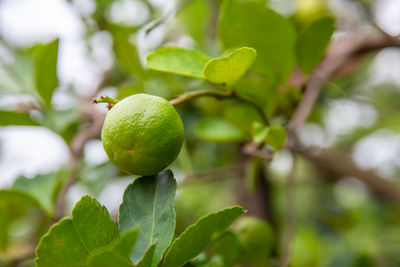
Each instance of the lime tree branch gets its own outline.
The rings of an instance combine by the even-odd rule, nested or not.
[[[388,47],[400,47],[400,38],[396,37],[389,37],[383,34],[376,34],[369,36],[356,36],[338,40],[332,43],[328,50],[327,55],[320,65],[314,70],[305,86],[305,91],[301,100],[288,124],[288,129],[290,136],[293,136],[298,129],[304,124],[312,110],[316,101],[317,100],[324,85],[335,73],[337,70],[341,69],[346,62],[357,56],[363,55],[367,53],[376,51]]]
[[[262,119],[264,124],[269,125],[269,121],[261,105],[260,105],[255,101],[251,99],[242,96],[238,94],[233,90],[226,91],[218,90],[213,90],[202,90],[184,93],[169,102],[173,105],[178,105],[196,98],[201,97],[208,96],[213,97],[219,99],[236,99],[240,101],[248,104],[252,106],[258,112]]]

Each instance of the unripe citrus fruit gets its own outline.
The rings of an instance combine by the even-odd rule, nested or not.
[[[135,94],[124,99],[113,106],[106,116],[101,134],[103,146],[110,160],[118,167],[122,170],[128,173],[138,175],[152,175],[161,171],[175,160],[181,148],[184,136],[183,124],[179,115],[171,104],[166,100],[160,97],[144,94]]]
[[[263,220],[256,217],[246,216],[240,219],[234,227],[234,231],[237,235],[242,249],[241,260],[246,263],[261,263],[269,259],[274,239],[273,235],[273,231],[269,223]]]
[[[328,8],[326,2],[326,0],[297,0],[296,2],[296,6],[295,17],[301,24],[306,25],[307,25],[315,20],[324,16],[328,13]]]

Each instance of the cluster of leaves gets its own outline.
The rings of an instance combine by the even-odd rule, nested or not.
[[[305,74],[309,74],[318,64],[322,58],[334,30],[334,19],[329,17],[322,17],[313,22],[298,35],[292,22],[265,6],[263,2],[252,1],[226,0],[221,6],[218,24],[219,34],[219,40],[224,50],[221,57],[211,58],[197,50],[175,47],[163,47],[154,51],[147,56],[146,64],[150,69],[195,78],[203,79],[220,86],[220,90],[231,90],[243,97],[249,98],[261,107],[269,116],[278,115],[274,111],[280,103],[273,88],[285,85],[297,62],[297,64]],[[201,139],[213,142],[237,142],[248,140],[250,135],[255,141],[264,142],[276,149],[280,149],[284,145],[285,131],[280,125],[260,129],[259,123],[260,117],[256,115],[250,119],[247,117],[243,119],[248,123],[243,124],[241,118],[228,119],[220,118],[205,118],[199,121],[196,133]],[[263,139],[259,133],[256,137],[255,132],[265,132]],[[248,129],[256,129],[252,132]]]
[[[163,257],[162,266],[181,266],[188,262],[201,253],[231,225],[233,221],[243,214],[244,210],[237,206],[212,213],[201,218],[172,241],[175,228],[175,212],[173,207],[176,188],[176,182],[171,171],[167,170],[156,175],[138,178],[126,188],[119,211],[118,227],[112,220],[106,208],[102,206],[93,198],[85,196],[78,202],[72,212],[72,217],[63,219],[52,226],[47,234],[42,237],[36,252],[37,257],[35,261],[37,266],[114,266],[118,267],[127,266],[136,266],[140,267],[157,266]]]
[[[159,18],[159,10],[148,1],[141,1],[149,10],[149,17],[143,24],[134,26],[115,23],[107,19],[114,1],[95,0],[96,8],[92,14],[80,16],[86,28],[85,42],[90,46],[90,38],[100,32],[108,34],[112,37],[115,60],[104,85],[114,89],[118,98],[141,92],[158,95],[170,99],[182,93],[206,89],[215,89],[221,92],[233,92],[247,102],[232,98],[221,101],[210,98],[197,99],[178,108],[185,123],[186,144],[173,168],[186,173],[205,171],[240,162],[244,159],[237,156],[237,144],[250,141],[266,144],[277,151],[285,145],[286,134],[284,126],[300,96],[301,88],[295,88],[288,82],[297,66],[305,76],[310,74],[322,59],[334,29],[334,20],[323,12],[315,12],[310,18],[300,14],[288,18],[276,12],[264,0],[190,0],[174,17],[162,22],[167,25],[167,34],[158,45],[163,47],[153,51],[148,55],[145,69],[140,59],[137,38],[151,21]],[[140,183],[146,181],[141,178],[128,187],[121,209],[118,227],[110,220],[109,213],[92,198],[84,197],[76,206],[71,219],[63,219],[43,238],[38,250],[38,264],[58,265],[52,259],[61,257],[68,263],[73,261],[95,266],[134,265],[150,266],[147,261],[173,264],[189,261],[188,266],[230,266],[239,261],[240,248],[236,234],[218,227],[216,236],[203,235],[216,227],[213,222],[208,226],[206,218],[214,219],[219,213],[214,213],[197,222],[185,232],[188,237],[172,239],[173,231],[179,236],[194,218],[237,202],[237,174],[228,173],[227,179],[210,183],[201,181],[182,187],[175,200],[176,218],[171,209],[171,199],[159,201],[156,205],[169,205],[160,231],[151,233],[148,211],[155,210],[154,185]],[[297,177],[297,219],[298,229],[294,241],[292,265],[296,267],[327,265],[338,266],[374,266],[375,257],[380,262],[384,259],[398,267],[399,232],[396,207],[374,202],[369,198],[358,206],[346,207],[340,204],[334,194],[337,190],[334,183],[321,183],[325,174],[317,173],[306,163],[301,161]],[[72,137],[86,125],[85,117],[80,115],[77,103],[63,109],[54,104],[53,96],[61,85],[70,96],[78,98],[76,92],[81,90],[60,84],[57,77],[58,49],[63,40],[56,40],[47,44],[24,48],[10,48],[14,58],[12,64],[1,62],[0,71],[1,95],[29,95],[34,104],[31,108],[11,106],[0,110],[0,126],[19,125],[48,128],[62,137],[70,146]],[[60,171],[28,179],[22,176],[8,189],[0,189],[0,266],[10,264],[16,251],[24,251],[25,246],[34,246],[55,220],[55,201],[69,171]],[[398,87],[389,85],[379,86],[367,92],[351,92],[349,88],[359,88],[368,76],[367,69],[360,68],[357,75],[334,81],[327,85],[310,121],[323,127],[322,119],[323,113],[333,99],[356,95],[355,99],[370,99],[382,116],[372,127],[358,131],[344,139],[340,145],[347,150],[359,139],[382,128],[398,129]],[[83,160],[79,167],[77,183],[97,198],[112,179],[119,181],[121,173],[108,162],[92,166]],[[271,174],[273,204],[276,211],[272,216],[280,217],[285,189],[280,182],[280,174]],[[246,170],[248,189],[255,191],[258,171],[266,166],[257,159],[252,159]],[[178,35],[192,38],[192,49],[173,47]],[[250,101],[261,107],[273,125],[266,125]],[[202,251],[211,241],[210,253],[193,257]],[[201,233],[201,238],[196,242],[185,238],[200,238],[196,233]],[[130,192],[140,187],[147,190]],[[358,196],[356,190],[349,195]],[[145,212],[139,204],[147,207]],[[308,21],[299,23],[304,18]]]
[[[49,226],[50,222],[50,218],[54,217],[54,205],[55,199],[61,188],[62,182],[65,177],[65,173],[59,172],[61,173],[53,173],[45,175],[40,175],[32,179],[21,176],[16,180],[11,188],[0,190],[0,208],[1,218],[0,222],[1,226],[0,231],[0,249],[3,250],[7,249],[9,238],[9,231],[12,223],[25,216],[33,216],[38,219],[31,222],[34,224],[38,224],[44,228],[39,231],[39,235],[43,234],[43,230]]]
[[[218,17],[218,35],[223,51],[221,57],[213,58],[197,50],[174,47],[164,47],[156,50],[148,55],[146,65],[151,69],[206,80],[218,86],[223,90],[232,90],[241,96],[257,103],[269,117],[277,117],[277,124],[284,122],[285,118],[278,115],[290,115],[290,104],[298,100],[298,89],[287,87],[286,83],[296,64],[307,74],[312,71],[322,58],[334,28],[332,18],[324,17],[314,21],[298,33],[293,22],[267,7],[263,1],[226,0],[221,4]],[[76,107],[60,110],[52,107],[52,96],[59,84],[56,71],[59,41],[56,40],[46,45],[37,45],[29,49],[16,51],[21,63],[30,66],[27,73],[12,66],[7,66],[6,71],[18,75],[14,81],[3,81],[5,88],[32,94],[40,105],[40,115],[32,117],[25,112],[14,110],[0,110],[0,125],[41,125],[49,128],[59,134],[68,142],[80,126],[80,118]],[[119,96],[122,97],[145,90],[150,93],[162,94],[159,90],[151,93],[151,88],[158,85],[160,79],[165,80],[170,88],[185,86],[180,81],[178,86],[167,76],[155,75],[141,66],[136,46],[129,38],[141,28],[109,23],[106,14],[111,3],[97,2],[96,12],[91,15],[100,30],[108,30],[112,36],[117,63],[107,83],[119,86]],[[228,101],[220,109],[223,114],[216,114],[199,120],[195,129],[196,136],[206,141],[230,143],[248,141],[255,138],[253,128],[259,128],[254,122],[262,122],[258,113],[248,104],[236,105],[233,99],[233,103]],[[212,4],[197,0],[189,3],[177,16],[178,20],[199,43],[203,42],[205,30]],[[271,142],[272,138],[265,138],[265,143],[275,148],[282,146]],[[155,10],[146,3],[153,16]],[[239,117],[237,113],[249,115]],[[211,84],[203,84],[205,89]],[[279,92],[278,87],[285,88]]]
[[[225,0],[219,8],[218,37],[222,47],[219,57],[212,57],[206,54],[215,54],[215,48],[207,48],[205,33],[213,5],[212,1],[194,0],[177,14],[176,18],[187,33],[197,41],[201,49],[197,50],[174,47],[162,47],[148,54],[146,64],[151,70],[143,68],[139,58],[138,48],[131,38],[145,24],[135,27],[111,23],[106,16],[112,2],[96,1],[96,11],[89,17],[82,17],[83,21],[94,20],[96,27],[90,28],[91,23],[87,23],[89,32],[106,31],[111,33],[116,60],[105,85],[118,86],[118,98],[142,91],[168,97],[188,90],[174,89],[188,86],[190,80],[173,75],[163,75],[153,70],[209,81],[196,86],[196,90],[216,87],[223,91],[233,91],[243,98],[256,102],[269,117],[279,115],[280,105],[286,105],[287,95],[297,95],[291,87],[279,92],[275,88],[285,85],[297,62],[304,72],[308,73],[316,66],[323,55],[333,29],[333,19],[325,18],[312,24],[301,34],[297,33],[293,22],[277,13],[260,1]],[[111,221],[107,212],[93,199],[85,197],[76,206],[70,219],[64,219],[52,227],[39,246],[37,264],[43,266],[60,264],[59,257],[67,267],[82,261],[98,267],[106,254],[115,260],[123,258],[125,263],[139,265],[139,259],[150,260],[156,265],[165,251],[165,262],[178,265],[190,260],[218,236],[214,235],[199,241],[199,248],[189,247],[185,250],[188,254],[183,259],[172,250],[174,243],[170,244],[174,230],[174,215],[172,210],[172,201],[158,200],[169,206],[168,218],[162,218],[164,225],[148,230],[153,214],[143,214],[142,207],[135,206],[140,202],[134,201],[131,207],[126,204],[129,200],[129,190],[141,188],[140,179],[128,188],[120,211],[119,232]],[[77,105],[62,110],[54,104],[53,96],[60,85],[57,74],[59,47],[60,40],[56,39],[48,44],[35,45],[30,48],[10,48],[15,56],[14,63],[2,65],[0,85],[4,94],[28,94],[32,96],[34,113],[23,109],[0,109],[0,126],[16,125],[45,127],[60,135],[68,145],[83,123]],[[0,190],[0,225],[0,248],[5,251],[9,246],[10,231],[19,221],[35,215],[35,222],[30,230],[37,238],[43,235],[54,220],[56,199],[69,171],[61,170],[56,173],[38,176],[33,179],[19,178],[11,188]],[[264,142],[277,151],[285,145],[286,133],[279,119],[277,125],[265,125],[253,107],[232,99],[218,105],[218,112],[210,112],[196,121],[194,128],[188,127],[188,134],[194,132],[194,137],[208,142],[233,143],[248,141]],[[80,182],[89,188],[93,195],[97,195],[117,171],[109,164],[104,164],[91,171],[85,164],[80,171]],[[144,196],[140,203],[148,205],[160,204],[142,192]],[[154,19],[157,13],[150,3],[145,2],[150,12],[150,19]],[[214,224],[201,227],[221,227],[214,231],[223,231],[229,224]],[[308,41],[306,34],[313,36],[323,35],[322,39]],[[187,246],[185,239],[176,239],[177,246]],[[132,210],[144,216],[128,217]],[[209,109],[211,104],[205,103],[200,110]],[[175,195],[175,188],[170,187],[170,194]],[[149,191],[151,184],[141,186]],[[167,92],[159,90],[167,85]],[[68,94],[73,94],[71,88],[67,88]],[[192,227],[193,231],[205,231]],[[205,264],[208,260],[196,260]],[[164,232],[158,236],[157,229]],[[148,207],[150,212],[156,207]],[[206,49],[207,53],[199,52]]]

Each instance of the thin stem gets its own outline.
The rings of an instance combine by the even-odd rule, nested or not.
[[[324,85],[334,73],[342,67],[344,63],[356,55],[363,54],[388,47],[400,47],[400,39],[395,37],[390,38],[384,35],[379,34],[361,38],[357,36],[332,43],[325,58],[318,67],[314,70],[309,79],[304,93],[302,99],[296,108],[288,124],[288,131],[290,136],[293,136],[296,132],[306,121],[313,108],[315,103],[319,96]]]
[[[242,102],[249,104],[255,108],[261,117],[261,120],[262,118],[264,124],[269,125],[269,121],[262,107],[256,102],[252,100],[245,97],[239,95],[233,90],[227,91],[217,90],[213,90],[209,89],[211,90],[202,90],[184,93],[176,98],[169,102],[173,105],[178,105],[188,101],[199,97],[208,96],[214,97],[219,99],[230,98],[236,99]]]
[[[232,91],[209,90],[208,90],[198,90],[200,91],[196,91],[184,93],[180,95],[176,98],[172,100],[169,102],[173,105],[178,105],[193,99],[196,98],[204,96],[211,96],[217,98],[228,98],[232,97]]]
[[[94,104],[103,103],[108,103],[113,105],[119,102],[119,100],[112,98],[108,96],[104,95],[105,96],[100,96],[100,98],[94,99],[92,100]]]
[[[244,154],[246,154],[252,156],[257,157],[264,160],[269,162],[273,160],[274,156],[274,153],[269,151],[266,151],[262,150],[263,143],[252,142],[244,145],[242,149]]]

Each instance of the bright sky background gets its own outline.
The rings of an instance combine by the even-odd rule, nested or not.
[[[74,5],[78,6],[79,14],[64,0],[0,0],[0,33],[6,40],[18,45],[29,45],[36,42],[47,42],[58,36],[61,40],[58,71],[61,84],[72,84],[82,95],[89,94],[95,87],[103,70],[112,64],[113,60],[111,50],[112,40],[107,34],[101,33],[93,37],[91,41],[94,45],[95,59],[88,58],[85,44],[83,40],[84,28],[79,18],[80,14],[90,14],[94,9],[93,0],[74,0]],[[18,175],[26,175],[32,177],[36,174],[55,170],[68,163],[68,149],[62,139],[48,130],[36,127],[0,127],[0,187],[9,186]],[[361,105],[349,100],[336,100],[331,106],[325,120],[325,128],[334,134],[328,137],[318,125],[306,125],[300,134],[305,143],[316,142],[320,145],[326,145],[333,141],[336,135],[349,131],[355,127],[366,125],[377,119],[376,111],[366,104]],[[356,144],[353,153],[356,162],[363,168],[376,167],[381,168],[383,173],[390,173],[391,167],[381,163],[396,160],[400,152],[400,138],[389,132],[380,132],[367,137]],[[393,81],[400,84],[400,54],[398,49],[385,49],[378,54],[372,67],[372,83],[379,83],[385,81]],[[377,0],[377,18],[379,25],[392,34],[400,34],[400,0]],[[147,15],[145,6],[135,0],[122,0],[110,9],[110,17],[120,22],[136,24],[143,22]],[[89,142],[85,150],[87,159],[93,163],[101,163],[107,159],[99,141]],[[163,33],[162,28],[147,40],[139,39],[140,52],[144,53],[159,43]],[[151,0],[166,12],[174,6],[175,1],[165,0]],[[288,159],[283,156],[277,158],[273,166],[287,168]],[[60,90],[61,97],[55,97],[55,105],[68,105],[68,100]],[[104,196],[116,194],[111,193],[124,187],[125,183],[115,183]],[[76,187],[72,193],[79,197],[86,190]],[[117,199],[109,208],[113,209]]]

